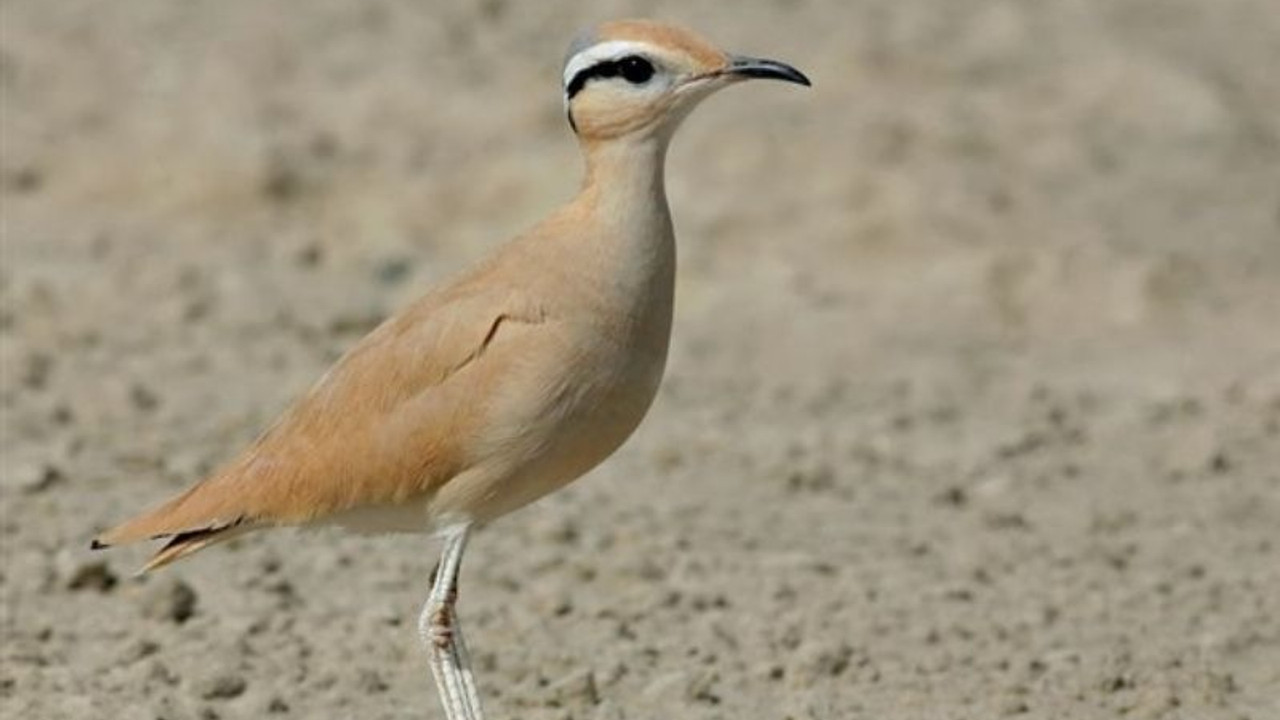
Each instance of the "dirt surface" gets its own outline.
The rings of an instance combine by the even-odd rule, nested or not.
[[[1280,17],[1273,0],[973,0],[737,3],[483,3],[456,12],[409,1],[5,0],[0,6],[3,262],[0,272],[3,430],[0,715],[24,719],[441,718],[413,625],[437,548],[422,538],[283,532],[248,537],[143,580],[130,577],[146,551],[87,552],[92,534],[193,481],[243,445],[378,319],[479,257],[572,194],[581,170],[557,90],[561,51],[577,28],[606,17],[645,15],[682,21],[738,51],[785,59],[811,73],[814,90],[765,83],[730,90],[695,113],[672,148],[668,183],[682,247],[676,329],[668,377],[650,417],[620,454],[579,483],[480,532],[464,565],[461,609],[492,718],[617,719],[1280,718]]]

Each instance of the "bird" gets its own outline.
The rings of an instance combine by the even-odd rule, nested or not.
[[[591,27],[575,36],[564,59],[562,85],[565,114],[585,159],[585,175],[576,197],[472,267],[390,316],[356,344],[245,450],[182,493],[95,537],[94,550],[147,539],[164,541],[140,572],[151,571],[236,536],[265,528],[334,526],[365,533],[420,533],[442,540],[443,548],[417,625],[448,720],[482,720],[480,700],[456,609],[459,569],[471,531],[578,478],[611,455],[636,429],[656,396],[666,363],[673,318],[676,259],[674,231],[664,184],[666,154],[675,130],[698,103],[719,89],[750,79],[771,79],[810,86],[809,78],[788,63],[728,53],[690,29],[649,20],[614,20]]]

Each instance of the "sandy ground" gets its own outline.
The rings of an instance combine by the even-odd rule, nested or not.
[[[130,578],[145,550],[87,553],[93,533],[196,479],[245,443],[372,323],[529,224],[574,191],[580,167],[557,91],[561,50],[578,27],[600,18],[645,14],[686,22],[736,50],[789,60],[813,75],[814,91],[765,83],[729,91],[697,112],[675,143],[668,175],[682,258],[673,359],[659,401],[638,434],[614,459],[575,485],[483,531],[464,565],[462,610],[492,718],[617,719],[1280,718],[1280,66],[1280,17],[1273,0],[882,0],[741,4],[484,2],[456,12],[413,1],[6,0],[1,7],[3,265],[0,269],[3,436],[0,712],[19,719],[441,718],[412,625],[437,548],[421,538],[283,532],[250,537],[143,580]]]

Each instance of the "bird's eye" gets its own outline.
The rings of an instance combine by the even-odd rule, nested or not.
[[[645,83],[653,76],[655,71],[653,65],[647,60],[639,56],[628,56],[618,61],[617,68],[619,74],[630,83],[639,85]]]

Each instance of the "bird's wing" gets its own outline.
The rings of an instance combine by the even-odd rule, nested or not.
[[[216,473],[175,498],[99,536],[94,546],[106,546],[143,539],[169,537],[198,549],[227,534],[257,525],[300,524],[359,505],[399,502],[434,490],[466,467],[468,440],[473,436],[486,393],[501,369],[484,367],[485,350],[499,333],[515,333],[519,326],[543,323],[543,310],[518,289],[475,277],[425,297],[383,323],[355,346],[250,448]],[[180,548],[169,549],[170,560],[188,553]]]

